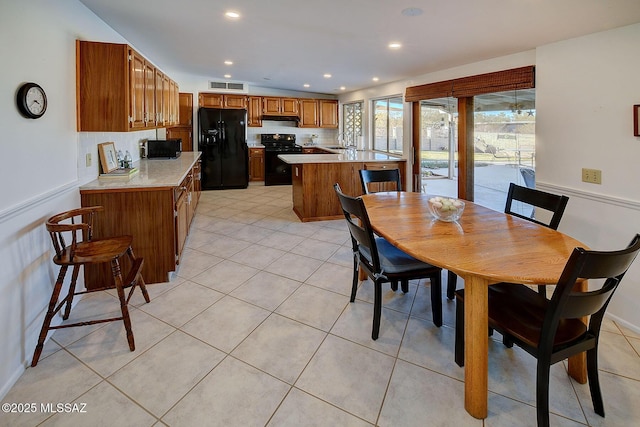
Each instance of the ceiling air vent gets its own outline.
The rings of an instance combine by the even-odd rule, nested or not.
[[[214,90],[219,92],[238,93],[248,93],[248,85],[244,83],[221,82],[215,81],[209,81],[209,89]]]

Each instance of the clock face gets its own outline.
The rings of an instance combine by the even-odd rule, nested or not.
[[[17,96],[17,106],[21,113],[26,117],[35,119],[40,117],[45,113],[47,106],[47,99],[44,90],[38,85],[34,83],[25,83],[19,88]]]

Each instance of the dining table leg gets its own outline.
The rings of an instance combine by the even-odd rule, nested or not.
[[[487,417],[488,409],[488,288],[489,282],[485,279],[473,276],[463,277],[465,285],[464,321],[465,329],[465,408],[469,414],[478,419],[483,419]]]

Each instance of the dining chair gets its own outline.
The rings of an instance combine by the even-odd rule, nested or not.
[[[541,190],[520,186],[514,183],[510,183],[505,206],[505,213],[557,230],[569,199],[567,196],[545,192]],[[450,272],[448,277],[447,294],[447,299],[453,299],[457,283],[457,275]],[[520,213],[514,210],[514,202],[521,202],[533,207],[532,213],[528,216]],[[550,219],[546,222],[536,218],[536,209],[542,209],[546,211],[551,215]],[[538,286],[539,293],[546,295],[546,286]]]
[[[376,340],[379,336],[382,302],[382,283],[397,281],[402,281],[402,292],[408,292],[408,281],[416,279],[429,278],[433,322],[438,327],[442,325],[441,277],[441,268],[425,263],[416,259],[394,246],[382,237],[375,237],[370,222],[363,200],[359,197],[355,198],[345,195],[341,190],[340,186],[336,183],[334,188],[339,200],[350,232],[354,261],[352,287],[350,301],[354,303],[358,286],[358,272],[360,267],[374,283],[374,310],[372,332],[372,339]]]
[[[570,256],[560,277],[550,300],[524,285],[504,284],[488,286],[488,316],[489,326],[496,330],[537,359],[536,384],[536,402],[538,427],[549,426],[549,382],[550,366],[578,353],[587,352],[587,373],[590,391],[595,412],[604,417],[604,409],[598,375],[598,342],[602,323],[608,304],[628,269],[640,250],[640,233],[636,235],[626,249],[606,252],[575,248]],[[464,366],[464,292],[456,291],[456,302],[455,362],[460,366]],[[581,280],[592,280],[590,290],[585,292],[573,292],[574,285]],[[582,318],[590,315],[588,324],[583,323]]]
[[[361,180],[363,194],[369,194],[380,191],[402,191],[401,180],[399,169],[360,169],[359,173]]]
[[[55,283],[31,364],[32,368],[37,365],[49,330],[90,325],[100,323],[123,320],[130,351],[136,350],[128,309],[128,303],[136,287],[139,286],[147,303],[150,301],[141,272],[144,258],[136,258],[131,247],[133,236],[121,236],[97,239],[93,239],[95,213],[105,210],[101,205],[75,209],[52,216],[46,223],[46,228],[51,237],[55,252],[53,262],[61,267]],[[122,314],[120,317],[97,319],[55,326],[51,326],[52,318],[65,306],[62,320],[68,320],[71,311],[74,296],[99,291],[103,291],[110,288],[97,288],[76,292],[76,284],[81,266],[91,264],[104,264],[110,264]],[[59,296],[69,267],[73,267],[72,276],[66,297],[58,303]],[[126,254],[131,267],[126,277],[122,278],[120,260]],[[131,288],[126,299],[124,288]]]

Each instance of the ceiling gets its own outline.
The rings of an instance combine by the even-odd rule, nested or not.
[[[474,62],[529,50],[549,43],[640,22],[640,0],[302,0],[79,0],[167,74],[175,71],[218,81],[241,82],[256,86],[336,95]],[[229,9],[238,12],[240,17],[234,20],[223,16]],[[394,50],[387,47],[390,42],[400,42],[402,47]],[[404,9],[419,10],[421,14],[401,13]],[[225,60],[233,60],[233,65],[224,65]],[[322,77],[326,73],[332,74],[331,78]]]

